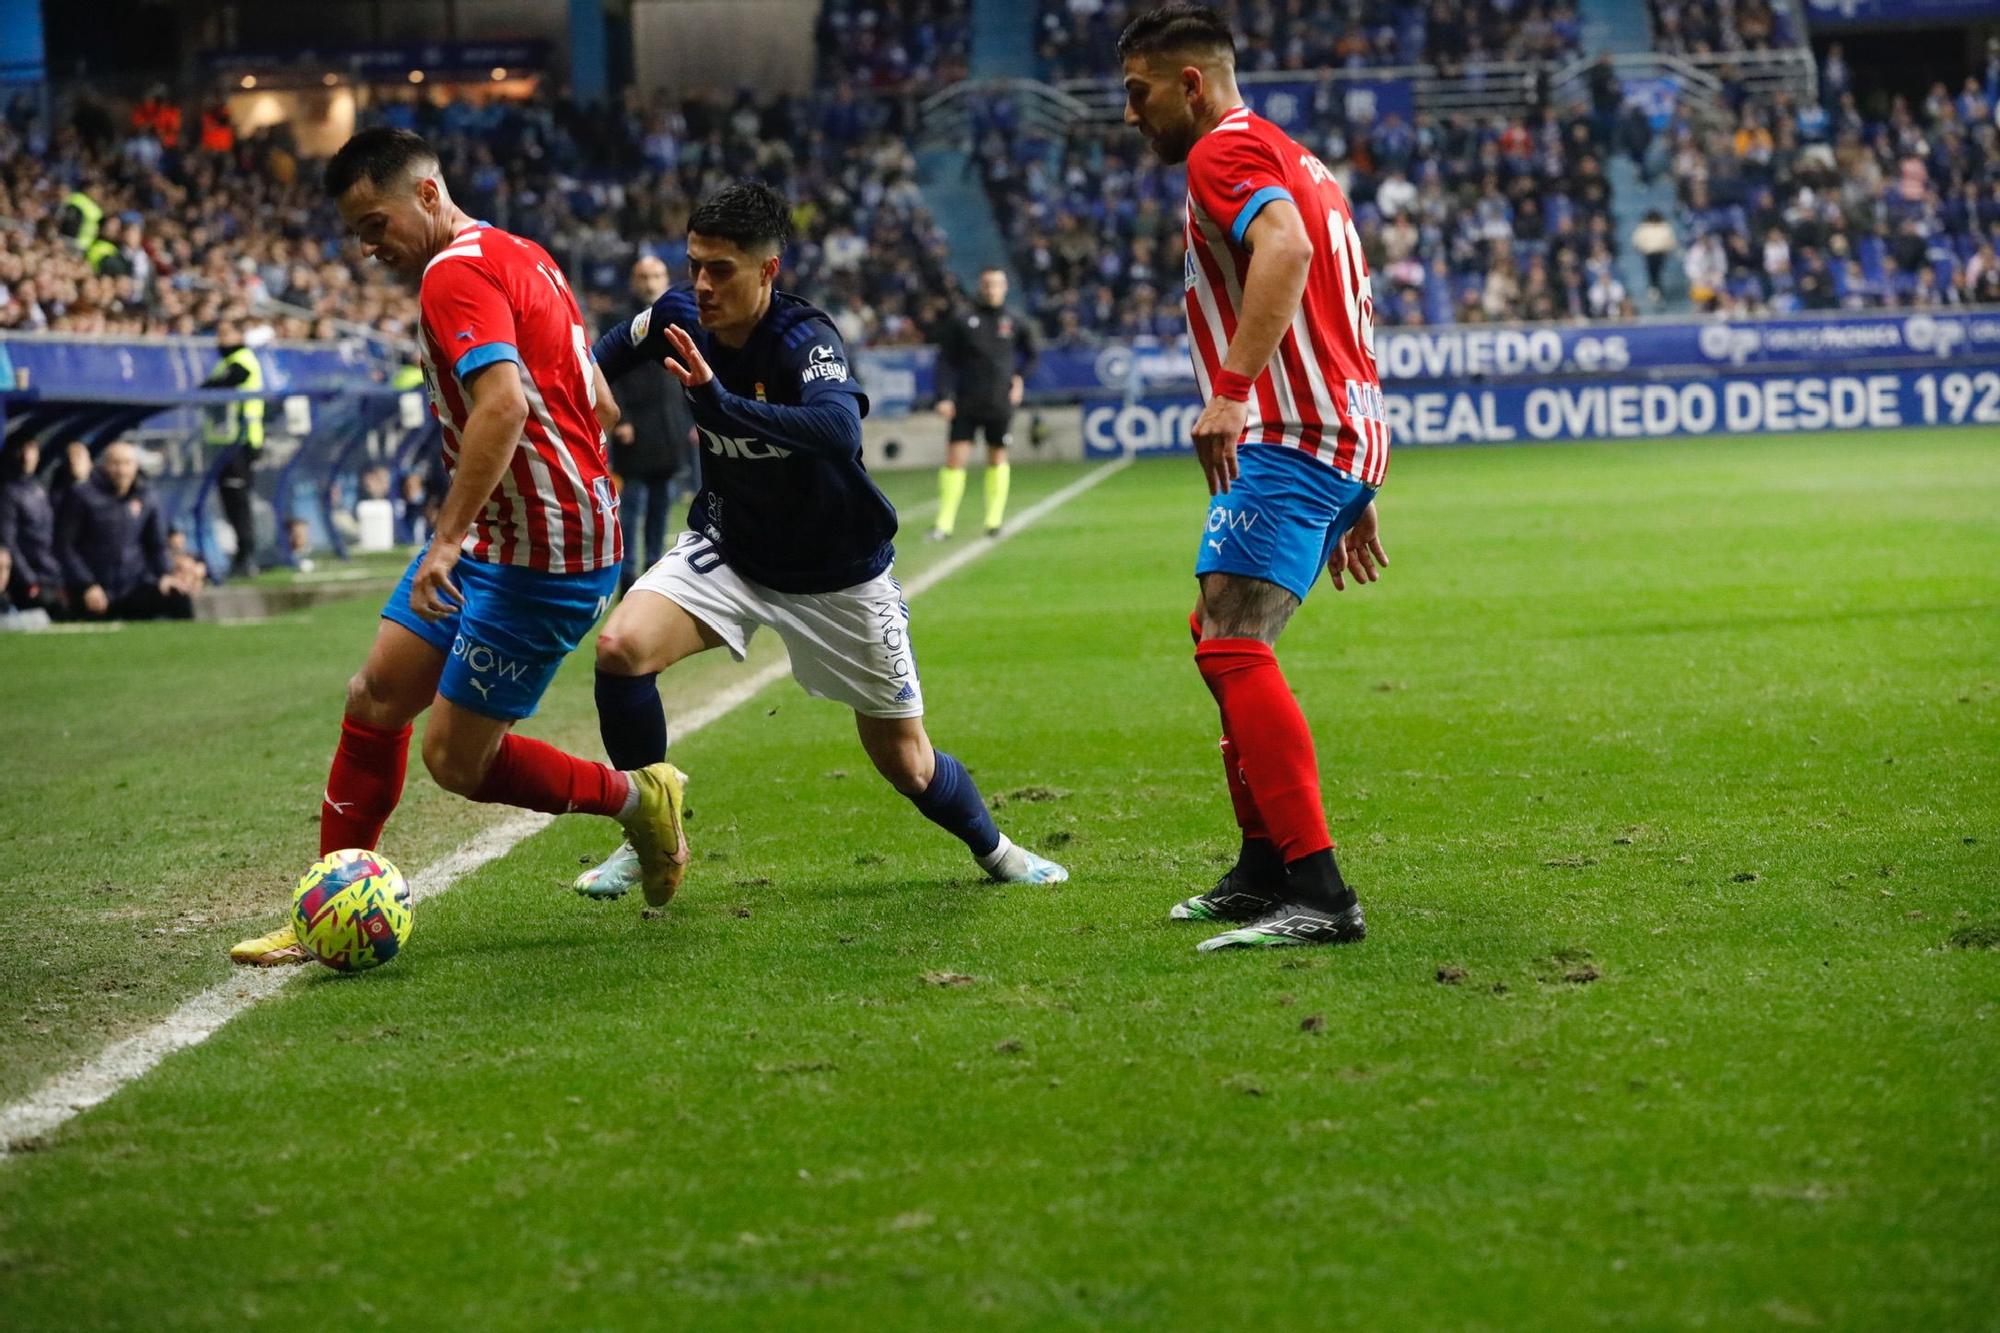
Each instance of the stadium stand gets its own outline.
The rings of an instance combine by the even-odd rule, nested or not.
[[[1851,91],[1835,92],[1840,80],[1824,80],[1828,102],[1799,104],[1784,96],[1741,102],[1733,126],[1675,125],[1671,166],[1680,210],[1680,232],[1693,240],[1684,262],[1691,298],[1701,310],[1740,315],[1859,308],[1925,308],[2000,300],[2000,275],[1993,256],[2000,236],[2000,127],[1995,124],[1995,79],[1966,78],[1956,94],[1941,80],[1919,101],[1894,96],[1880,115],[1864,115]]]
[[[788,191],[799,204],[786,284],[825,303],[855,342],[916,343],[956,285],[944,267],[944,239],[925,207],[907,142],[915,110],[908,99],[839,87],[806,99],[629,101],[620,116],[605,117],[553,99],[435,104],[413,98],[381,107],[372,118],[413,127],[438,145],[457,197],[476,215],[537,238],[564,262],[600,319],[625,308],[625,274],[638,252],[649,249],[677,264],[686,217],[698,195],[726,177],[756,174]],[[156,112],[141,127],[118,133],[114,111],[83,97],[50,135],[25,114],[0,130],[0,329],[114,334],[205,333],[223,318],[247,321],[282,339],[335,338],[362,327],[395,338],[414,329],[414,302],[343,242],[335,213],[318,194],[316,163],[302,160],[282,127],[235,139],[227,152],[158,138]]]
[[[908,143],[915,109],[906,97],[862,93],[844,84],[804,99],[629,99],[620,117],[584,114],[568,103],[539,100],[486,107],[474,118],[456,104],[420,108],[411,125],[438,146],[461,202],[476,215],[540,240],[562,261],[598,321],[627,310],[626,274],[639,252],[657,253],[679,273],[686,219],[698,197],[726,179],[756,175],[794,199],[796,236],[782,284],[825,305],[857,343],[919,343],[932,306],[953,288],[943,264],[945,242],[925,206]]]
[[[226,151],[182,142],[179,121],[142,108],[122,130],[111,108],[81,93],[51,132],[16,102],[0,134],[0,329],[145,336],[207,332],[222,318],[246,321],[281,339],[332,338],[358,326],[397,336],[413,328],[414,303],[339,243],[337,220],[318,194],[316,175],[300,158],[283,127],[230,138]]]
[[[822,87],[848,81],[876,91],[901,91],[913,86],[936,88],[964,77],[967,71],[971,21],[969,0],[830,0],[822,5],[815,33]]]
[[[1579,109],[1566,116],[1549,106],[1529,120],[1389,116],[1369,124],[1347,121],[1340,101],[1328,98],[1308,135],[1355,202],[1357,223],[1374,278],[1378,322],[1388,325],[1616,316],[1631,311],[1631,300],[1610,272],[1619,245],[1609,217],[1610,188],[1590,120]],[[1152,162],[1144,146],[1120,128],[1083,128],[1055,147],[1018,130],[1003,98],[978,132],[979,155],[989,192],[1029,285],[1028,305],[1058,341],[1178,333],[1183,173]]]
[[[1495,0],[1459,3],[1437,0],[1427,6],[1407,0],[1297,0],[1283,5],[1262,0],[1233,9],[1241,40],[1238,67],[1248,72],[1406,66],[1429,63],[1449,68],[1465,63],[1493,60],[1562,60],[1576,55],[1580,48],[1581,27],[1574,6],[1564,3],[1522,5]],[[1123,0],[1039,0],[1039,52],[1047,78],[1102,78],[1120,32],[1133,15],[1149,6]]]
[[[1649,0],[1654,49],[1668,55],[1696,55],[1781,49],[1799,44],[1788,5],[1751,0]]]

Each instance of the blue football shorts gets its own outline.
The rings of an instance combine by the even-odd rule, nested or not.
[[[1196,564],[1196,577],[1214,572],[1252,577],[1282,586],[1303,601],[1330,559],[1335,545],[1366,509],[1376,490],[1337,472],[1294,448],[1249,444],[1238,449],[1240,475],[1228,492],[1211,498]]]
[[[460,611],[436,621],[425,621],[409,605],[413,580],[424,553],[413,559],[382,611],[383,618],[403,626],[447,655],[438,692],[450,702],[489,717],[512,721],[532,715],[562,661],[573,651],[607,608],[620,574],[617,565],[585,573],[556,573],[462,558],[451,575],[464,600]]]

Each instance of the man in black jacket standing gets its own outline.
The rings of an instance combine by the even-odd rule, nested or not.
[[[39,606],[59,615],[62,607],[62,574],[55,557],[53,505],[37,473],[40,460],[40,441],[25,438],[0,457],[0,546],[11,553],[11,580],[8,590],[12,602],[19,607]]]
[[[975,433],[983,434],[989,451],[984,483],[985,527],[989,536],[997,533],[1003,521],[1010,481],[1008,456],[1012,420],[1038,356],[1038,343],[1030,321],[1006,307],[1008,275],[996,266],[981,272],[975,304],[946,317],[937,330],[938,413],[950,424],[945,465],[939,476],[939,512],[929,539],[942,540],[951,536],[966,487],[966,469]]]
[[[625,555],[620,581],[621,593],[662,558],[666,527],[675,494],[697,488],[699,478],[684,478],[684,486],[676,487],[675,480],[694,465],[690,439],[694,423],[682,388],[661,364],[649,361],[635,366],[611,381],[622,416],[612,435],[612,464],[621,481],[620,506]],[[632,267],[632,294],[648,309],[669,289],[667,266],[657,256],[644,255]]]
[[[85,619],[189,619],[193,613],[191,594],[173,572],[165,522],[157,506],[138,484],[138,457],[134,446],[120,442],[107,447],[100,456],[96,473],[67,494],[56,523],[56,551],[68,588],[71,609]]]

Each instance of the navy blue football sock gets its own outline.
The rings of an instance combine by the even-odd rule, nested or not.
[[[657,673],[635,676],[612,675],[600,670],[595,676],[595,698],[602,744],[614,768],[631,771],[663,761],[667,756],[668,730],[657,686]]]
[[[934,776],[925,791],[910,798],[915,807],[928,819],[964,842],[976,857],[990,857],[1001,845],[1001,836],[971,776],[957,759],[944,751],[936,751]]]

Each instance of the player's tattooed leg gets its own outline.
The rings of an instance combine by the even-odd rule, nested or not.
[[[1300,604],[1299,597],[1277,584],[1251,577],[1217,572],[1204,575],[1201,580],[1202,638],[1251,639],[1274,645]]]

